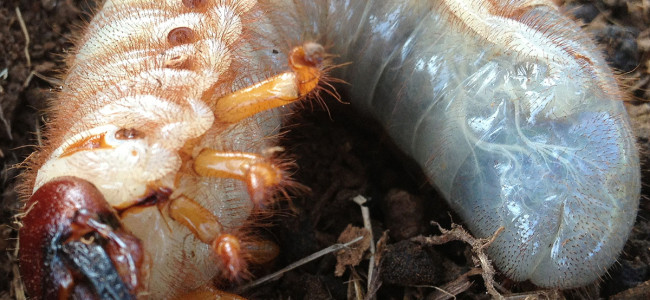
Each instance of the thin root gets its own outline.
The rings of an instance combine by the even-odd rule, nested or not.
[[[8,68],[4,68],[1,72],[0,70],[0,79],[5,80],[8,78]],[[0,94],[2,94],[4,93],[4,89],[1,84],[0,87]]]
[[[29,68],[31,68],[31,58],[29,52],[30,37],[25,23],[22,16],[20,9],[16,6],[15,10],[20,26],[25,38],[25,43],[24,52],[26,59],[28,69]]]
[[[3,110],[1,105],[0,108],[0,121],[2,121],[6,130],[6,132],[10,140],[13,140],[12,132],[11,128],[11,124],[9,122],[5,117],[4,111]]]
[[[376,249],[372,232],[372,227],[370,219],[370,212],[367,206],[363,205],[368,201],[365,197],[359,195],[351,199],[360,206],[363,219],[364,223],[364,228],[369,232],[370,236],[370,251],[371,255],[369,261],[370,261],[368,271],[368,278],[372,278],[374,273],[375,263],[375,257]],[[367,285],[368,292],[371,288],[371,282],[372,281],[368,280]]]
[[[432,224],[436,225],[442,233],[440,236],[428,237],[418,237],[414,238],[414,241],[421,243],[433,245],[440,245],[451,241],[458,240],[462,241],[470,245],[475,256],[473,259],[475,264],[480,264],[482,271],[482,276],[485,282],[486,289],[491,296],[496,299],[505,299],[495,288],[494,276],[495,271],[485,252],[485,250],[498,236],[505,228],[502,226],[489,238],[475,238],[458,224],[452,224],[451,230],[444,229],[436,222],[432,222]]]
[[[479,275],[483,272],[481,268],[472,268],[472,269],[461,275],[454,280],[448,283],[441,287],[427,285],[417,286],[421,287],[435,288],[438,292],[428,296],[426,300],[439,300],[456,299],[456,295],[457,295],[467,290],[472,286],[472,282],[470,281],[469,277]]]
[[[258,279],[242,286],[238,288],[235,292],[239,294],[244,292],[254,287],[273,280],[279,279],[281,275],[298,267],[308,263],[323,256],[328,254],[345,248],[363,239],[365,236],[360,236],[348,242],[341,244],[335,244],[312,254],[298,261],[297,261],[278,271]]]

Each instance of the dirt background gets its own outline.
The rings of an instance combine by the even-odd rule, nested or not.
[[[452,242],[439,246],[423,245],[410,238],[419,235],[436,235],[441,233],[428,222],[434,219],[448,229],[453,221],[460,222],[410,161],[397,152],[380,130],[359,119],[349,106],[327,101],[331,116],[319,109],[307,109],[293,116],[291,130],[282,143],[297,160],[296,180],[311,188],[311,192],[296,196],[290,203],[283,203],[282,212],[272,222],[277,225],[265,230],[283,249],[273,266],[257,271],[262,273],[279,268],[335,243],[348,224],[363,227],[360,207],[349,199],[358,195],[367,197],[375,241],[389,228],[391,233],[379,249],[382,259],[368,293],[380,299],[444,299],[443,289],[463,299],[487,299],[485,283],[471,260],[471,247],[461,242]],[[88,9],[87,0],[2,0],[0,6],[0,162],[2,167],[0,193],[0,299],[16,299],[21,293],[15,258],[16,225],[14,216],[20,208],[14,188],[20,170],[14,167],[34,150],[45,115],[46,101],[56,85],[52,78],[62,66],[60,57],[72,46],[69,41],[73,30]],[[650,28],[650,0],[599,0],[595,1],[563,1],[563,8],[582,22],[602,46],[611,65],[621,73],[620,78],[629,96],[628,107],[638,135],[639,145],[646,161],[650,142]],[[581,289],[566,291],[539,291],[529,283],[515,283],[496,273],[497,290],[518,299],[527,297],[585,299],[605,298],[628,299],[650,299],[650,203],[647,199],[649,174],[646,162],[644,190],[637,222],[618,264],[611,268],[602,282]],[[345,272],[340,278],[333,275],[337,259],[331,254],[283,275],[279,280],[250,290],[245,294],[254,299],[363,299],[354,290],[356,282],[361,290],[367,291],[368,259],[355,268],[342,268]],[[29,37],[27,48],[25,29]]]

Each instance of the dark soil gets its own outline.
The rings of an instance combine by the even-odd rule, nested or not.
[[[425,246],[409,239],[418,235],[436,235],[440,232],[428,222],[435,220],[447,228],[461,219],[454,216],[412,162],[398,152],[380,130],[363,120],[348,106],[328,100],[331,118],[326,111],[306,109],[293,116],[291,129],[282,143],[297,161],[296,180],[311,188],[311,192],[295,197],[274,220],[277,225],[268,231],[283,249],[275,265],[277,269],[335,243],[349,224],[364,227],[360,207],[349,199],[361,194],[367,198],[375,242],[388,229],[388,236],[378,248],[383,259],[373,285],[378,299],[433,299],[444,294],[434,287],[442,287],[464,299],[488,298],[481,275],[472,275],[463,281],[462,275],[473,270],[470,247],[460,242],[453,242],[440,246]],[[61,57],[70,47],[74,29],[89,9],[85,0],[3,0],[0,4],[0,138],[1,193],[0,204],[0,292],[0,299],[20,299],[21,291],[15,261],[16,224],[14,215],[20,211],[15,185],[20,169],[14,167],[29,155],[37,144],[50,89],[56,88],[56,80],[51,79],[63,65]],[[581,20],[602,46],[612,66],[621,72],[621,80],[630,96],[629,106],[645,162],[650,144],[650,4],[645,0],[600,0],[596,1],[565,1],[564,8]],[[529,293],[554,298],[585,298],[650,299],[650,206],[647,178],[637,223],[617,265],[611,268],[603,282],[578,290],[538,293],[535,287],[527,283],[515,283],[497,274],[498,290],[505,293]],[[334,275],[336,258],[331,254],[283,275],[281,279],[250,291],[247,295],[255,299],[339,299],[354,298],[354,281],[366,292],[367,286],[368,260],[363,260],[358,267],[349,268],[341,278]],[[24,52],[26,41],[16,9],[18,7],[30,38],[28,48],[30,64]],[[644,179],[650,175],[644,167]],[[29,76],[36,71],[41,77]]]

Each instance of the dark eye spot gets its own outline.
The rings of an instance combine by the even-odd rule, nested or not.
[[[135,129],[131,128],[123,128],[116,131],[115,136],[116,139],[123,140],[134,139],[143,138],[144,134],[141,132]]]
[[[195,41],[195,35],[194,31],[190,28],[186,27],[179,27],[171,30],[168,34],[167,39],[170,44],[174,46],[191,43]]]

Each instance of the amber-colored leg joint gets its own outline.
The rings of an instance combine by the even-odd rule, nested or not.
[[[187,228],[202,242],[211,246],[218,259],[220,259],[230,278],[237,278],[245,268],[245,264],[241,250],[240,241],[235,235],[223,233],[223,228],[216,217],[208,210],[193,200],[185,196],[180,196],[172,201],[169,206],[169,213],[170,217]]]
[[[199,174],[203,176],[226,178],[233,178],[243,181],[247,184],[249,193],[253,202],[257,205],[263,205],[266,199],[275,188],[282,183],[285,177],[281,169],[277,167],[266,158],[260,155],[248,153],[236,152],[221,152],[210,149],[203,149],[194,161],[194,170]]]
[[[214,111],[217,121],[222,123],[233,124],[263,111],[282,106],[300,100],[316,89],[323,75],[322,66],[324,54],[324,48],[316,43],[306,43],[305,45],[292,48],[288,58],[291,71],[277,75],[253,85],[234,92],[218,99]]]
[[[204,243],[209,244],[213,242],[222,232],[223,228],[216,216],[215,216],[208,210],[190,198],[183,196],[181,196],[171,201],[169,205],[169,214],[171,218],[180,223],[190,230],[196,237]]]

